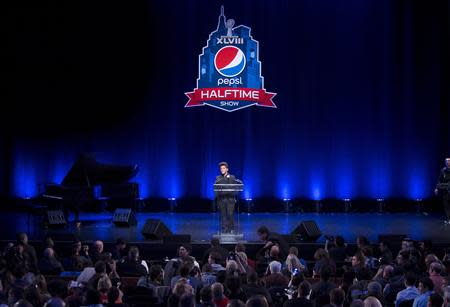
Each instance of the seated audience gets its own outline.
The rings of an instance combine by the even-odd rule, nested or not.
[[[364,236],[358,236],[356,242],[357,248],[357,252],[358,252],[362,253],[362,249],[365,247],[370,246],[369,240]]]
[[[209,263],[205,263],[207,264],[203,265],[201,276],[201,280],[203,284],[203,286],[210,286],[217,281],[216,271],[215,273],[212,268],[212,267]]]
[[[419,280],[419,285],[418,289],[420,293],[421,294],[414,299],[413,307],[425,307],[427,306],[430,295],[432,294],[434,289],[434,285],[431,279],[429,278],[423,278]]]
[[[115,243],[113,250],[111,251],[112,259],[117,260],[119,260],[126,256],[127,254],[126,252],[127,244],[126,240],[122,238],[118,238]]]
[[[304,273],[307,272],[307,265],[305,260],[298,257],[298,249],[295,247],[291,247],[289,250],[289,254],[287,257],[285,262],[286,268],[291,274],[298,272]]]
[[[204,253],[202,259],[202,264],[204,264],[209,261],[208,260],[209,257],[211,253],[216,253],[220,256],[219,259],[218,263],[224,265],[229,253],[229,251],[225,248],[220,245],[220,240],[217,238],[212,238],[210,242],[210,246]]]
[[[173,289],[172,293],[168,299],[167,307],[178,307],[180,302],[181,297],[185,296],[183,295],[193,294],[193,289],[191,285],[189,283],[187,279],[181,278],[176,283]]]
[[[383,288],[389,283],[394,274],[394,267],[390,265],[386,265],[379,268],[376,275],[374,276],[373,280],[379,283],[382,287]]]
[[[101,261],[98,261],[95,265],[95,271],[93,275],[91,276],[87,282],[87,286],[92,289],[97,289],[99,279],[107,276],[106,270],[106,266],[105,262]]]
[[[329,306],[336,307],[343,307],[344,305],[345,298],[345,294],[343,290],[339,288],[335,288],[330,291],[330,302]]]
[[[225,285],[227,290],[226,293],[229,300],[238,300],[245,301],[247,300],[247,296],[243,290],[241,280],[241,278],[237,276],[229,276],[226,278]]]
[[[215,283],[211,286],[212,292],[213,301],[216,307],[226,307],[229,301],[229,299],[225,296],[224,292],[224,288],[222,284],[220,283]]]
[[[443,290],[443,307],[450,307],[450,287],[448,286],[446,286]]]
[[[393,262],[393,257],[392,252],[391,252],[389,243],[386,241],[382,241],[379,243],[380,259],[380,263],[381,265],[385,265],[392,264]]]
[[[442,307],[443,303],[443,298],[438,293],[434,293],[430,295],[429,298],[428,302],[426,306],[429,307]]]
[[[214,307],[215,305],[213,301],[213,296],[211,286],[206,286],[202,288],[200,292],[200,305],[199,303],[198,307]]]
[[[336,271],[336,268],[335,264],[331,259],[328,252],[324,249],[323,248],[319,248],[314,254],[314,258],[316,261],[314,266],[313,271],[314,276],[318,276],[320,271],[322,267],[326,266],[327,268],[331,270],[331,274],[334,275]]]
[[[99,279],[97,289],[100,292],[101,300],[102,303],[108,303],[108,298],[107,296],[109,291],[112,287],[112,285],[111,281],[108,276],[104,276]]]
[[[111,287],[108,292],[107,295],[107,304],[104,306],[109,307],[129,307],[129,305],[125,303],[122,302],[122,295],[120,290],[116,287]]]
[[[103,241],[99,240],[97,240],[93,242],[91,251],[90,252],[90,256],[92,260],[93,263],[97,263],[99,261],[104,261],[105,254],[104,249],[104,245]]]
[[[275,287],[285,288],[287,287],[289,283],[289,279],[281,273],[281,263],[277,261],[273,261],[269,263],[268,270],[269,270],[267,275],[264,279],[265,285],[268,289]]]
[[[356,275],[361,269],[366,267],[365,264],[365,259],[363,254],[359,252],[358,251],[351,259],[351,264],[353,271],[354,271]]]
[[[171,285],[171,289],[174,289],[175,286],[178,281],[178,280],[183,279],[187,281],[192,287],[195,293],[200,290],[203,285],[201,280],[199,278],[191,276],[191,266],[187,264],[180,266],[179,274],[173,277],[170,284]]]
[[[332,273],[332,269],[327,266],[322,266],[320,272],[319,271],[320,280],[312,286],[312,289],[310,298],[316,301],[316,306],[318,307],[323,306],[329,303],[329,296],[332,289],[336,288],[336,285],[332,282],[330,280]]]
[[[380,301],[377,298],[373,297],[367,297],[364,301],[364,307],[382,307],[382,305]]]
[[[164,283],[167,287],[171,285],[171,279],[178,273],[181,266],[186,265],[191,268],[195,266],[200,267],[198,263],[195,258],[190,255],[190,248],[187,244],[183,244],[178,247],[177,253],[177,257],[173,258],[169,261],[167,263],[164,268]]]
[[[121,276],[133,276],[137,277],[147,275],[148,271],[147,265],[144,260],[140,259],[139,250],[136,246],[131,246],[128,252],[128,256],[118,261],[117,266],[117,273]]]
[[[309,298],[311,291],[311,285],[306,281],[304,281],[299,285],[298,290],[298,295],[297,297],[287,301],[284,303],[283,307],[313,307],[314,305],[312,301]]]
[[[364,257],[365,265],[368,268],[374,272],[378,269],[378,265],[379,265],[378,261],[373,255],[373,251],[372,247],[368,246],[366,246],[362,248],[362,253]]]
[[[420,295],[420,294],[419,290],[415,287],[416,282],[416,278],[414,274],[412,273],[408,273],[405,278],[404,283],[406,288],[405,289],[398,292],[396,298],[395,302],[395,306],[398,307],[402,302],[407,301],[411,301],[413,300]]]
[[[195,295],[191,294],[193,293],[189,293],[181,296],[179,302],[179,307],[196,307],[196,302]]]
[[[39,261],[39,269],[42,274],[51,275],[59,275],[62,271],[63,273],[64,269],[62,265],[56,257],[55,256],[54,249],[49,247],[44,250],[43,256]]]
[[[329,254],[334,263],[338,263],[341,264],[345,262],[347,258],[347,249],[344,238],[341,236],[336,236],[332,242],[330,242],[327,238],[325,245],[325,249]]]
[[[245,251],[246,251],[245,245],[241,243],[239,243],[235,246],[234,255],[234,260],[237,262],[238,266],[238,271],[242,274],[244,274],[249,270],[248,259],[247,255]]]
[[[437,254],[431,254],[431,244],[424,246],[409,239],[405,240],[393,263],[392,254],[386,242],[379,243],[380,267],[372,255],[371,247],[366,238],[358,237],[358,250],[352,258],[352,266],[338,260],[346,253],[345,243],[329,241],[325,249],[318,249],[315,254],[314,274],[320,278],[311,278],[306,267],[306,262],[299,258],[297,247],[290,248],[283,267],[279,260],[283,249],[276,237],[263,228],[261,234],[265,246],[257,252],[264,262],[257,262],[254,270],[254,262],[248,259],[244,244],[239,243],[224,257],[226,268],[222,263],[217,244],[213,242],[201,272],[187,244],[179,246],[177,257],[167,261],[164,270],[157,264],[148,269],[139,256],[139,249],[131,246],[126,257],[122,257],[127,243],[123,240],[117,240],[112,254],[103,252],[103,242],[96,241],[93,248],[96,259],[103,259],[92,265],[90,251],[77,240],[68,251],[60,250],[61,259],[68,260],[61,262],[54,251],[54,241],[46,239],[38,245],[44,250],[36,260],[37,267],[33,267],[33,248],[29,246],[27,236],[21,233],[17,244],[7,243],[5,249],[0,254],[0,304],[15,306],[119,307],[136,306],[202,307],[249,306],[254,307],[329,306],[375,306],[450,307],[450,289],[448,285],[450,266],[450,252],[436,246],[432,249]],[[71,280],[76,272],[64,272],[64,277],[55,276],[65,270],[81,270],[76,282]],[[336,275],[335,259],[338,264],[337,288],[330,278]],[[160,263],[157,255],[145,255],[152,263]],[[436,255],[445,254],[442,261]],[[331,250],[338,248],[333,256]],[[250,259],[256,255],[249,252]],[[118,274],[126,276],[121,279]]]
[[[442,271],[442,266],[440,262],[435,262],[431,263],[428,270],[429,276],[429,277],[432,281],[434,285],[434,291],[439,294],[443,293],[442,292],[443,278],[441,275]]]
[[[247,283],[243,286],[243,290],[246,295],[248,298],[252,297],[256,295],[260,295],[264,296],[269,304],[271,303],[271,296],[269,292],[266,287],[262,286],[258,283],[258,276],[256,272],[254,271],[250,271],[252,272],[247,273]]]
[[[207,260],[207,263],[211,265],[211,268],[214,273],[225,270],[225,269],[222,265],[222,260],[221,255],[217,252],[211,252]]]
[[[25,263],[29,266],[29,269],[31,272],[36,274],[39,273],[38,264],[37,254],[35,248],[31,245],[29,243],[28,237],[26,233],[19,233],[17,236],[18,243],[22,248],[22,252]]]
[[[137,283],[137,285],[142,287],[151,288],[156,291],[155,289],[158,287],[163,286],[163,279],[164,271],[163,271],[161,266],[159,265],[151,265],[149,274],[145,274],[145,275],[140,277]]]
[[[257,295],[253,297],[252,297],[247,301],[245,306],[248,307],[269,307],[269,305],[265,297],[263,296]]]

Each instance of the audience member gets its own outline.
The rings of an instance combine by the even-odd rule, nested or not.
[[[127,244],[126,240],[122,238],[118,238],[115,243],[113,250],[111,251],[112,259],[117,260],[119,260],[126,256],[127,254],[126,252]]]
[[[414,299],[413,307],[426,307],[430,296],[433,292],[434,286],[433,281],[429,278],[423,278],[419,280],[419,285],[418,289],[420,293],[421,294]]]
[[[200,305],[199,303],[198,307],[214,307],[215,305],[213,301],[213,295],[212,291],[211,286],[204,286],[200,292]]]
[[[213,301],[216,307],[226,307],[229,301],[229,299],[225,296],[224,291],[224,286],[220,283],[215,283],[211,286],[212,292]]]
[[[392,264],[393,262],[393,257],[392,252],[391,252],[389,243],[386,241],[382,241],[379,243],[380,259],[380,263],[381,265],[385,265]]]
[[[258,283],[258,276],[256,272],[252,271],[247,274],[247,281],[246,285],[243,285],[243,290],[244,292],[248,298],[252,297],[256,295],[260,295],[264,296],[269,304],[271,303],[271,296],[269,292],[266,287],[262,286]]]
[[[251,298],[247,301],[245,306],[248,307],[269,307],[269,305],[265,297],[260,295],[257,295]]]
[[[330,257],[333,261],[335,263],[343,264],[346,260],[348,255],[347,254],[347,249],[344,238],[341,236],[336,236],[334,240],[334,242],[329,242],[329,240],[326,240],[326,248],[325,248],[328,252],[330,256]],[[334,243],[334,246],[329,247],[329,243]]]
[[[139,255],[139,249],[135,246],[131,246],[128,252],[128,256],[118,261],[117,268],[117,273],[121,276],[133,276],[137,277],[147,275],[148,271],[147,265],[144,260],[141,259]]]
[[[281,273],[281,263],[277,261],[272,261],[271,263],[270,261],[268,268],[269,270],[267,275],[264,280],[266,287],[266,288],[271,289],[269,288],[276,287],[285,288],[287,287],[289,283],[289,279]]]
[[[286,269],[292,274],[299,272],[303,273],[307,272],[307,264],[305,260],[298,257],[299,253],[297,247],[290,247],[289,252],[289,254],[286,259],[285,264],[286,265]]]
[[[316,300],[316,306],[318,307],[323,306],[329,303],[329,296],[332,289],[336,288],[335,284],[329,280],[332,274],[332,269],[327,266],[322,266],[319,273],[320,281],[316,283],[312,286],[312,290],[310,298]]]
[[[92,249],[90,253],[90,257],[91,257],[93,263],[97,263],[99,261],[104,261],[104,255],[105,257],[104,249],[104,245],[103,241],[99,240],[95,240],[92,245]]]
[[[416,282],[416,278],[414,274],[412,273],[408,273],[405,277],[404,283],[406,288],[397,293],[396,299],[395,302],[395,306],[398,307],[401,302],[405,301],[411,301],[413,300],[420,295],[420,294],[419,290],[415,287]]]
[[[55,256],[55,254],[53,248],[47,247],[44,251],[43,256],[39,261],[39,269],[42,274],[51,275],[59,275],[62,271],[63,273],[64,269],[61,263]]]
[[[225,248],[220,245],[220,240],[217,238],[212,238],[210,242],[210,246],[204,253],[202,258],[202,262],[203,264],[207,262],[208,262],[208,258],[210,257],[211,253],[216,253],[219,255],[218,260],[219,260],[217,263],[224,265],[229,253],[229,251]]]
[[[297,297],[287,301],[284,303],[283,307],[314,307],[313,303],[309,298],[309,297],[311,293],[311,285],[306,281],[304,281],[299,285],[298,290],[298,295]]]

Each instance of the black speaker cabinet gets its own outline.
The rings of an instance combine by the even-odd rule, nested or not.
[[[64,214],[62,210],[49,210],[47,211],[46,212],[46,222],[49,227],[63,227],[67,225],[67,222]]]
[[[137,222],[135,214],[133,210],[128,208],[117,208],[114,213],[113,218],[113,223],[117,226],[127,227],[132,226],[137,224]]]
[[[299,240],[304,241],[311,242],[315,242],[322,234],[316,222],[312,220],[308,221],[304,221],[302,222],[293,230],[292,235],[296,235]]]
[[[162,221],[158,219],[147,219],[147,220],[141,232],[143,236],[147,239],[154,240],[162,240],[164,237],[173,235],[172,234],[172,233]]]

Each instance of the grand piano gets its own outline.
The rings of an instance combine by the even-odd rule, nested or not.
[[[96,188],[101,187],[101,198],[108,199],[109,205],[116,203],[123,207],[129,207],[134,209],[135,202],[139,197],[139,191],[138,184],[129,181],[137,175],[139,169],[137,165],[115,165],[98,162],[92,154],[82,153],[74,163],[60,184],[46,184],[45,189],[41,196],[47,207],[64,210],[67,217],[68,211],[74,211],[77,219],[78,211],[83,207],[94,202],[96,198]]]

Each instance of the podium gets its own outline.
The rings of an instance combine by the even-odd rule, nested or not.
[[[227,198],[235,202],[235,209],[233,213],[233,221],[234,219],[233,227],[228,231],[223,231],[224,227],[222,224],[222,213],[219,209],[219,219],[218,223],[219,227],[216,235],[213,235],[213,237],[219,239],[221,243],[236,243],[243,240],[243,235],[240,228],[240,221],[239,206],[236,199],[239,193],[243,191],[244,187],[243,183],[239,180],[236,180],[236,183],[215,183],[214,186],[215,200],[222,197]],[[220,204],[215,203],[215,206],[219,206]]]

